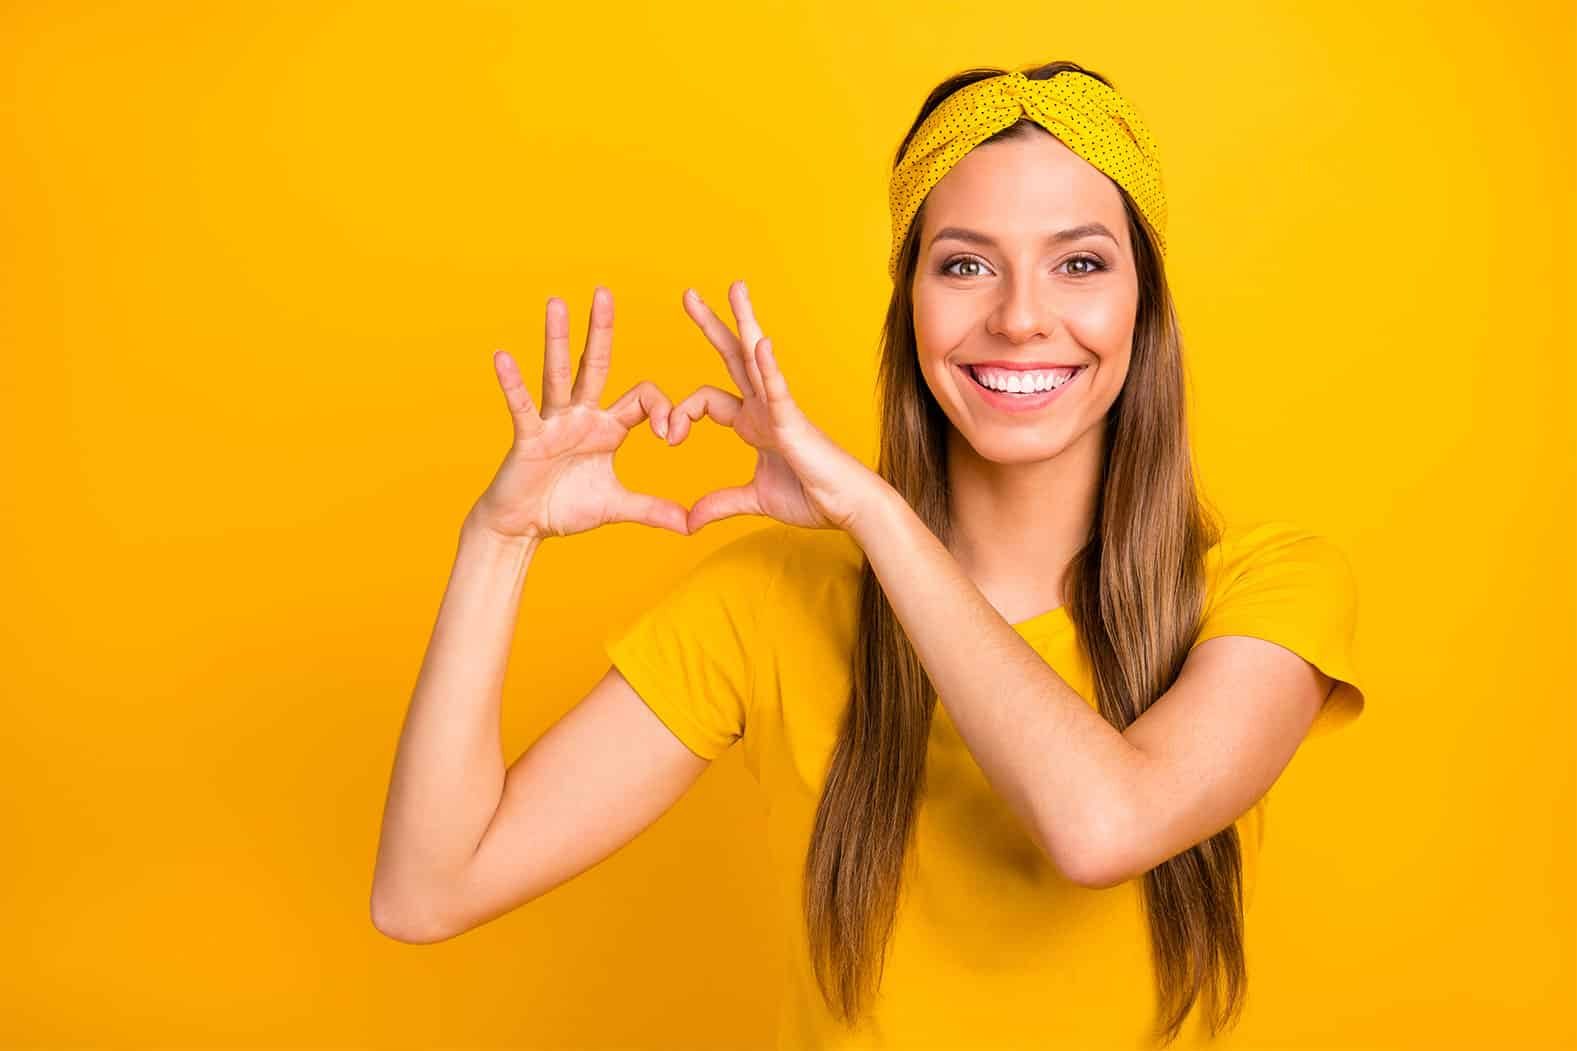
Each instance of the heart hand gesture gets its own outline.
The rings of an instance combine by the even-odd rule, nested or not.
[[[850,529],[859,508],[874,489],[888,484],[816,427],[795,404],[768,340],[762,336],[743,280],[730,285],[729,298],[739,331],[738,337],[690,290],[684,297],[686,311],[721,356],[742,396],[706,385],[671,409],[668,428],[670,445],[682,441],[694,420],[706,415],[732,429],[759,452],[754,476],[748,484],[721,489],[704,495],[690,509],[687,526],[690,534],[719,519],[741,514],[758,514],[800,527]]]

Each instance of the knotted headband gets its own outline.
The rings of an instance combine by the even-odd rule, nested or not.
[[[893,229],[888,271],[896,281],[899,252],[912,219],[929,191],[964,155],[992,135],[1026,115],[1127,191],[1156,233],[1164,256],[1167,209],[1156,146],[1136,110],[1115,89],[1084,73],[1066,69],[1047,79],[1032,79],[1017,71],[972,82],[947,97],[921,124],[890,180],[889,195]]]

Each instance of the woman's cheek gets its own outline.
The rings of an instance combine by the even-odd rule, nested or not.
[[[923,358],[940,360],[966,341],[973,319],[966,316],[960,316],[958,311],[935,307],[917,305],[915,311],[916,340],[919,352]]]

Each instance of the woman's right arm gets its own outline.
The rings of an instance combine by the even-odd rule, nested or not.
[[[400,734],[379,840],[371,906],[373,923],[384,933],[406,940],[422,940],[445,925],[452,888],[458,885],[498,805],[506,773],[501,750],[500,719],[502,685],[525,577],[540,540],[497,535],[467,518],[461,529],[457,554]]]
[[[623,520],[687,533],[685,508],[669,500],[626,491],[613,474],[612,455],[632,427],[648,417],[659,436],[666,436],[671,403],[645,380],[604,411],[597,405],[611,354],[612,297],[600,289],[594,297],[591,328],[574,391],[570,389],[568,326],[562,301],[548,300],[542,413],[533,408],[512,358],[500,351],[493,360],[514,420],[515,441],[498,474],[463,522],[454,564],[400,735],[382,822],[371,896],[372,921],[380,931],[401,941],[430,942],[453,936],[540,895],[608,856],[670,807],[709,764],[680,743],[614,668],[506,770],[499,733],[502,687],[525,579],[543,540]]]
[[[644,703],[615,667],[610,669],[588,694],[540,737],[505,771],[499,730],[502,681],[522,586],[536,546],[490,535],[467,521],[461,532],[457,558],[403,728],[383,822],[371,906],[373,923],[382,933],[402,941],[427,944],[469,930],[538,897],[611,855],[677,802],[710,763],[685,747]]]

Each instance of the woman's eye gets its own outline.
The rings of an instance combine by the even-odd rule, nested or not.
[[[1106,270],[1106,265],[1097,257],[1085,255],[1073,257],[1065,262],[1065,266],[1076,264],[1090,264],[1087,269],[1069,271],[1074,276],[1086,276]],[[973,273],[965,273],[954,268],[963,265],[981,265],[981,261],[968,255],[950,259],[939,268],[939,272],[945,275],[958,277],[977,276]]]
[[[950,276],[976,276],[971,274],[962,274],[952,268],[959,264],[970,264],[979,265],[980,261],[972,257],[955,257],[944,263],[940,269],[940,273]]]

